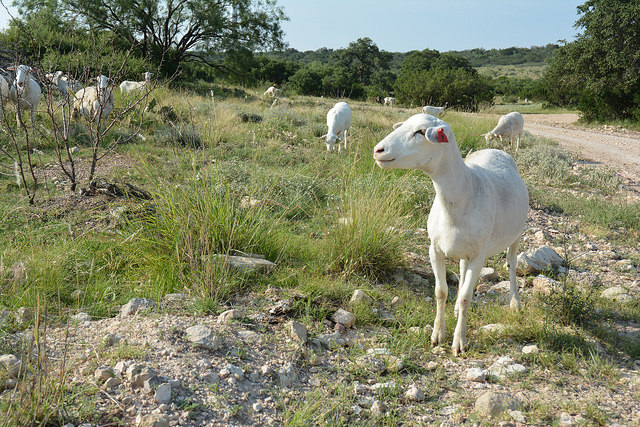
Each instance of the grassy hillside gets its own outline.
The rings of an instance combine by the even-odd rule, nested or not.
[[[98,163],[97,177],[124,186],[126,182],[151,193],[152,199],[70,194],[57,166],[54,147],[42,142],[36,162],[41,179],[36,205],[30,206],[11,176],[2,176],[0,196],[0,310],[6,310],[0,322],[0,354],[13,352],[11,334],[33,327],[35,320],[11,321],[20,306],[45,311],[51,327],[63,323],[80,309],[99,319],[113,317],[132,296],[161,300],[167,293],[184,292],[193,298],[194,304],[186,309],[190,315],[217,314],[249,294],[259,302],[270,288],[296,297],[292,317],[316,329],[338,307],[347,306],[354,289],[364,289],[386,307],[395,295],[405,302],[394,311],[397,322],[389,326],[369,307],[355,307],[359,329],[379,331],[370,338],[405,354],[407,370],[393,375],[397,381],[406,382],[418,376],[430,379],[433,391],[423,405],[442,405],[437,396],[449,387],[447,375],[426,369],[431,348],[427,338],[413,339],[407,328],[433,323],[435,311],[431,276],[419,285],[396,277],[409,274],[408,252],[426,264],[428,242],[423,230],[434,194],[429,177],[418,171],[381,171],[372,160],[372,147],[392,130],[392,125],[418,111],[351,102],[354,119],[347,153],[328,153],[320,136],[325,133],[325,114],[335,100],[294,96],[271,100],[249,90],[246,97],[208,98],[162,88],[152,93],[156,105],[144,118],[140,137],[118,147]],[[468,324],[473,344],[465,358],[475,359],[508,351],[515,343],[536,342],[543,354],[527,359],[531,365],[569,381],[584,376],[590,382],[617,384],[619,378],[600,369],[621,360],[640,358],[638,342],[604,328],[608,321],[640,322],[638,302],[612,303],[570,278],[557,276],[567,289],[546,299],[525,295],[525,310],[513,314],[495,298],[473,306]],[[640,258],[634,248],[640,235],[640,204],[624,197],[614,172],[587,167],[579,168],[551,141],[524,135],[517,161],[531,193],[531,210],[562,219],[556,246],[564,245],[568,268],[599,270],[588,258],[577,257],[567,248],[584,244],[578,237],[607,239],[631,264],[640,265]],[[296,395],[279,420],[294,425],[375,422],[375,418],[354,418],[347,412],[350,400],[338,388],[324,396]],[[494,126],[495,118],[450,112],[443,118],[452,126],[463,154],[486,147],[483,134]],[[272,274],[247,274],[231,270],[218,263],[216,254],[259,254],[278,264]],[[569,402],[530,404],[524,412],[533,423],[548,424]],[[391,393],[385,397],[391,415],[383,424],[411,424],[413,413],[398,409],[403,397]],[[5,398],[0,407],[15,420],[28,411],[47,411],[57,404],[10,406]],[[499,322],[510,326],[495,340],[483,340],[475,333],[482,324]],[[81,123],[72,125],[78,159],[91,158]],[[136,127],[124,120],[109,131],[119,135],[131,135]],[[503,256],[489,259],[504,281]],[[597,340],[614,360],[593,356]],[[597,406],[591,409],[589,423],[607,416]],[[592,403],[578,399],[570,404],[586,413]],[[347,377],[367,382],[367,374],[354,369]],[[537,385],[544,378],[533,375],[516,380]],[[451,308],[447,313],[450,338],[454,322]],[[78,421],[73,404],[63,411]],[[458,264],[448,264],[452,281]],[[531,230],[523,247],[532,247]],[[457,402],[468,406],[463,395]],[[449,300],[456,296],[452,285]]]

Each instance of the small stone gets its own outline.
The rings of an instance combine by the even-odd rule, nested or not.
[[[142,371],[142,366],[139,365],[135,363],[129,365],[126,370],[125,373],[127,379],[132,382],[137,375],[139,375]]]
[[[82,323],[91,321],[92,317],[88,314],[83,312],[81,312],[71,316],[71,320]]]
[[[493,281],[498,279],[498,275],[495,270],[494,268],[488,267],[483,267],[481,270],[479,278],[480,281]]]
[[[102,339],[102,341],[103,345],[107,347],[111,347],[118,343],[122,340],[122,337],[112,334],[106,334]]]
[[[35,316],[34,311],[30,308],[25,307],[21,307],[16,310],[16,319],[17,323],[24,323],[29,322],[34,320]]]
[[[14,355],[10,354],[6,354],[1,356],[0,357],[0,365],[3,371],[7,370],[6,371],[9,375],[9,376],[13,378],[17,378],[20,372],[21,366],[21,360]]]
[[[534,291],[547,295],[551,294],[553,292],[557,292],[561,290],[563,286],[559,282],[549,278],[543,275],[537,275],[533,280],[533,285]]]
[[[364,291],[360,289],[358,289],[354,291],[350,300],[350,304],[370,304],[374,301],[372,297],[370,296]]]
[[[384,414],[386,410],[384,403],[378,400],[377,400],[372,404],[371,408],[371,412],[373,416],[378,417],[382,417]]]
[[[293,320],[288,323],[289,332],[291,337],[297,342],[301,344],[306,344],[307,340],[307,329],[305,325],[299,322]]]
[[[154,396],[154,400],[158,403],[163,404],[168,404],[171,400],[171,396],[172,390],[170,384],[164,383],[157,388]]]
[[[254,402],[252,406],[254,412],[261,412],[263,408],[262,404],[259,402]]]
[[[606,289],[601,293],[601,297],[612,301],[623,302],[630,302],[634,300],[634,298],[626,289],[621,286],[615,286],[610,288]]]
[[[523,424],[525,424],[526,421],[523,412],[509,409],[508,408],[507,412],[511,418],[515,420],[517,422]]]
[[[372,386],[372,390],[376,392],[379,392],[395,388],[396,386],[396,382],[394,381],[389,381],[391,382],[377,383]]]
[[[234,309],[230,309],[223,312],[218,316],[217,321],[220,324],[227,324],[233,319],[237,319],[242,317],[242,312],[238,310]]]
[[[160,379],[157,375],[153,375],[142,382],[142,387],[144,392],[148,394],[150,394],[162,383]]]
[[[523,275],[538,274],[546,270],[557,268],[563,264],[563,259],[551,248],[547,246],[543,246],[532,251],[525,252],[518,255],[516,273],[519,275]]]
[[[143,298],[132,298],[128,303],[121,307],[120,313],[122,317],[134,315],[154,308],[156,304],[151,300]]]
[[[221,378],[226,379],[224,378],[232,377],[240,381],[244,379],[244,372],[241,368],[229,363],[222,368],[219,373]]]
[[[222,344],[222,339],[215,334],[210,328],[204,325],[196,325],[186,329],[187,336],[187,340],[193,343],[198,347],[204,348],[212,351],[216,351]]]
[[[138,427],[169,427],[170,424],[166,417],[160,414],[150,414],[142,417],[141,418],[138,424],[137,422]]]
[[[207,371],[202,378],[205,383],[210,384],[217,384],[220,380],[220,378],[218,374],[212,371]]]
[[[108,367],[98,367],[94,372],[94,378],[100,383],[116,376],[116,375],[112,368]]]
[[[151,368],[145,367],[140,370],[138,374],[134,376],[132,380],[132,384],[137,387],[144,387],[144,382],[157,376],[155,370]]]
[[[480,395],[475,402],[475,409],[480,415],[491,417],[498,417],[505,411],[509,409],[515,410],[519,403],[514,399],[505,394],[498,393],[490,391],[487,391]]]
[[[421,390],[414,386],[412,386],[407,390],[404,397],[411,401],[420,401],[424,400],[425,396],[423,392]]]
[[[398,296],[394,296],[391,302],[391,306],[393,309],[397,309],[399,307],[403,304],[403,300],[399,297]]]
[[[340,332],[335,332],[328,334],[324,334],[317,337],[317,341],[324,347],[328,349],[333,349],[341,347],[347,344],[347,340],[341,336]]]
[[[120,378],[116,377],[111,377],[105,381],[104,386],[107,388],[111,388],[119,385],[122,384],[122,380]]]
[[[374,300],[370,297],[363,291],[358,289],[359,290],[355,290],[350,300],[350,304],[370,303]]]
[[[537,354],[539,353],[539,349],[537,345],[533,344],[531,345],[527,345],[523,347],[522,352],[525,354]]]
[[[76,146],[69,148],[69,152],[72,154],[75,154],[79,152],[80,150],[80,148]]]
[[[343,324],[347,329],[351,327],[355,324],[356,320],[356,316],[348,311],[342,309],[338,309],[332,316],[332,321]]]
[[[465,376],[467,380],[474,382],[481,382],[485,381],[486,377],[486,371],[476,367],[477,368],[471,368],[467,370]]]
[[[263,273],[269,273],[275,268],[276,264],[263,258],[255,257],[236,256],[216,254],[217,255],[213,255],[214,259],[220,261],[229,266],[244,271],[255,271]]]
[[[342,335],[345,334],[346,334],[347,330],[345,327],[345,326],[340,323],[335,323],[334,327],[334,331],[335,331]]]
[[[575,425],[573,418],[568,413],[564,412],[560,414],[557,425],[563,427],[567,427]]]
[[[285,388],[291,386],[295,382],[296,378],[296,374],[294,366],[291,362],[287,362],[285,365],[278,370],[278,383],[280,387]]]
[[[479,332],[481,333],[492,334],[498,334],[502,333],[506,330],[506,326],[503,324],[488,324],[479,328]]]

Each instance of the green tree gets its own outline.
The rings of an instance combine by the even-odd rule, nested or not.
[[[587,120],[605,120],[634,118],[640,120],[640,1],[600,0],[590,0],[577,7],[580,17],[574,26],[583,30],[576,40],[561,47],[554,57],[545,78],[551,102],[559,104],[571,103],[576,104]]]
[[[111,31],[131,46],[136,46],[141,57],[149,57],[167,74],[174,73],[182,62],[207,62],[206,50],[213,49],[219,51],[243,47],[252,51],[261,48],[278,48],[282,46],[282,30],[280,24],[286,18],[281,8],[276,5],[276,0],[219,0],[214,2],[206,0],[74,0],[15,0],[22,14],[30,14],[44,8],[53,9],[62,20],[73,20],[88,30]]]
[[[489,102],[493,99],[492,87],[488,79],[478,74],[476,70],[470,66],[467,60],[451,53],[440,54],[438,51],[426,49],[420,52],[415,51],[410,54],[404,62],[395,84],[395,95],[399,102],[408,105],[446,105],[467,110],[476,110],[480,103]]]
[[[339,51],[335,55],[335,62],[349,72],[358,76],[359,82],[363,85],[368,85],[374,72],[388,69],[391,56],[388,52],[380,51],[376,45],[369,37],[361,38],[354,42],[351,42],[347,48]]]

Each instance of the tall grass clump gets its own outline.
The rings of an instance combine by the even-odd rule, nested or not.
[[[281,231],[281,219],[260,204],[252,205],[233,193],[229,185],[220,177],[193,181],[177,187],[164,189],[156,197],[157,204],[155,212],[147,218],[146,235],[143,239],[151,267],[161,274],[177,275],[176,279],[190,283],[203,297],[220,296],[219,292],[233,292],[236,286],[246,286],[245,276],[233,273],[223,265],[220,255],[259,254],[272,261],[276,261],[286,250],[286,242]]]
[[[395,182],[383,179],[379,173],[374,172],[357,178],[346,180],[334,225],[327,237],[327,252],[329,259],[329,271],[349,274],[361,274],[377,276],[395,268],[401,264],[404,236],[399,227],[401,218],[406,212],[406,206],[402,201],[403,194],[397,189],[402,188],[402,179]]]

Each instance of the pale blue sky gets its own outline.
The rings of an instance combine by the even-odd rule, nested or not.
[[[428,48],[443,51],[482,48],[488,49],[495,48],[542,46],[562,39],[573,40],[578,31],[573,26],[578,17],[576,7],[586,0],[353,0],[277,0],[291,20],[283,23],[285,39],[289,46],[304,51],[325,47],[334,49],[347,47],[349,43],[363,37],[370,37],[380,49],[397,52],[403,52]],[[8,12],[0,5],[0,29],[7,28]],[[13,0],[1,0],[6,6]],[[10,8],[14,15],[16,9]]]

